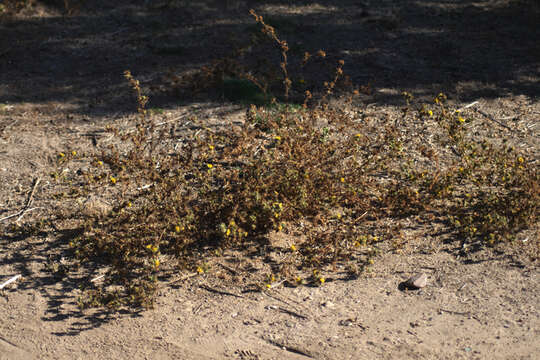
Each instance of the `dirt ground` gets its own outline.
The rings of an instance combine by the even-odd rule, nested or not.
[[[518,244],[504,249],[486,249],[464,254],[455,241],[444,241],[434,232],[410,232],[403,250],[380,255],[371,272],[353,280],[330,275],[323,287],[276,287],[263,292],[243,291],[243,284],[218,281],[212,274],[195,276],[162,286],[154,310],[109,312],[101,309],[77,310],[80,284],[50,267],[62,265],[63,233],[40,233],[22,238],[2,235],[7,227],[17,222],[21,225],[49,216],[63,206],[52,197],[56,188],[48,174],[55,169],[55,158],[60,151],[86,151],[102,140],[100,133],[108,124],[127,124],[135,115],[132,95],[121,73],[128,68],[149,92],[151,108],[157,108],[164,122],[195,113],[200,119],[227,124],[241,119],[244,109],[216,96],[167,92],[171,80],[227,53],[253,21],[247,14],[248,5],[283,28],[283,35],[298,52],[324,49],[330,58],[346,60],[344,69],[356,84],[371,84],[372,94],[363,96],[362,109],[376,116],[392,118],[401,111],[403,90],[428,101],[441,91],[448,94],[451,103],[459,107],[478,101],[474,107],[489,115],[476,114],[533,156],[538,156],[540,107],[540,11],[536,1],[426,1],[276,1],[224,2],[208,1],[108,1],[72,2],[67,11],[62,2],[49,1],[0,18],[0,262],[0,284],[19,273],[23,277],[0,291],[0,359],[110,359],[114,358],[157,359],[531,359],[540,358],[540,289],[538,259],[524,249],[538,240],[538,231],[528,231],[518,237]],[[428,274],[428,285],[420,290],[402,290],[400,284],[418,271]],[[30,194],[33,202],[23,217],[13,216],[27,205]]]

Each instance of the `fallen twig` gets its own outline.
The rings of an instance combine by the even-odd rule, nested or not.
[[[105,274],[101,275],[100,275],[90,280],[90,282],[94,282],[100,279],[105,277]]]
[[[4,283],[0,284],[0,290],[7,286],[8,285],[16,281],[23,276],[19,274],[12,277],[6,281]]]
[[[181,282],[188,279],[196,276],[200,274],[197,273],[192,273],[174,280],[170,281],[171,282],[166,283],[166,285],[170,285],[179,282]]]
[[[218,265],[219,265],[225,269],[226,270],[230,272],[235,275],[238,275],[238,271],[235,270],[228,266],[221,263],[218,263]]]
[[[295,306],[289,302],[286,301],[272,294],[268,293],[268,291],[261,291],[262,294],[268,297],[279,301],[289,306],[294,308]],[[308,315],[302,315],[296,312],[279,307],[280,310],[290,314],[294,316],[297,315],[306,319],[308,319]],[[296,303],[298,308],[300,308],[306,312],[310,312],[304,308],[303,305],[296,301],[292,299],[288,299],[292,302]]]
[[[297,354],[305,356],[309,358],[313,358],[313,356],[305,351],[297,347],[289,346],[291,345],[286,345],[282,342],[276,341],[277,340],[266,339],[262,338],[265,340],[270,344],[280,348],[281,349]]]
[[[240,298],[244,298],[244,296],[221,290],[217,289],[215,289],[205,284],[200,284],[199,287],[211,292],[223,295],[227,295],[236,297]]]
[[[25,206],[21,211],[21,213],[19,217],[18,217],[16,221],[20,221],[26,212],[27,212],[30,205],[32,203],[34,194],[39,183],[41,179],[40,177],[39,177],[34,180],[34,184],[27,200],[27,202]]]
[[[24,213],[32,211],[38,209],[42,208],[40,207],[32,207],[34,208],[26,209],[21,210],[14,214],[1,218],[0,217],[0,221],[3,221],[14,217],[19,216],[24,212]],[[17,222],[19,220],[18,218]]]
[[[188,114],[184,114],[171,120],[166,121],[158,123],[157,123],[153,126],[160,126],[169,123],[173,122],[177,122],[179,120],[183,119],[188,116]],[[192,123],[191,121],[187,121],[186,123],[182,124],[182,127],[185,127]]]
[[[33,197],[37,187],[41,179],[40,177],[39,177],[34,180],[34,183],[31,191],[29,195],[26,203],[24,207],[18,212],[14,214],[1,218],[0,217],[0,221],[2,221],[18,216],[17,220],[15,221],[20,221],[25,214],[27,212],[40,208],[40,207],[29,208],[33,200]]]
[[[513,132],[517,132],[515,130],[503,123],[499,121],[492,116],[480,109],[476,108],[472,109],[474,110],[482,115],[488,119],[509,130]],[[479,101],[475,101],[458,109],[458,111],[460,111],[474,106],[475,105],[479,104]]]
[[[488,119],[511,131],[514,132],[516,131],[503,123],[495,119],[495,118],[483,111],[475,108],[474,110],[481,114]]]
[[[279,309],[280,311],[290,315],[304,320],[308,319],[308,317],[297,312],[281,307],[279,307]]]
[[[448,310],[440,308],[439,311],[441,312],[445,312],[453,315],[470,316],[471,316],[471,313],[469,312],[458,312],[450,310]]]
[[[475,101],[458,109],[458,111],[462,111],[463,110],[471,107],[479,103],[479,101]]]

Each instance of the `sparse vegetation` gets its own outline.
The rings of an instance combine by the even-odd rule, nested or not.
[[[250,104],[242,126],[210,129],[201,124],[196,131],[187,132],[181,142],[174,141],[172,124],[158,125],[146,109],[148,99],[138,80],[127,70],[124,75],[136,97],[138,117],[133,129],[108,128],[115,140],[95,153],[81,154],[68,150],[58,155],[58,170],[52,176],[70,189],[59,195],[75,199],[99,192],[113,201],[109,211],[71,215],[83,231],[69,242],[75,258],[81,263],[96,261],[110,267],[104,286],[89,288],[80,306],[152,305],[161,269],[165,260],[175,259],[180,267],[201,274],[206,272],[205,259],[231,247],[245,252],[251,246],[263,248],[269,237],[280,233],[297,235],[298,241],[285,250],[271,273],[259,278],[260,287],[270,286],[280,278],[292,285],[310,284],[323,285],[336,264],[345,264],[353,276],[372,266],[380,250],[379,243],[396,241],[398,230],[381,220],[413,216],[426,220],[435,218],[444,224],[465,244],[480,242],[486,246],[511,241],[519,231],[537,225],[540,199],[538,167],[508,143],[477,138],[467,130],[477,121],[447,106],[445,94],[436,95],[433,104],[417,104],[411,94],[405,93],[401,120],[384,122],[358,118],[352,109],[358,89],[346,93],[338,89],[352,89],[343,72],[343,61],[338,62],[318,98],[304,87],[304,77],[290,74],[288,68],[287,43],[278,37],[275,29],[253,12],[264,33],[278,48],[281,56],[279,83],[259,78],[239,67],[232,78],[225,68],[234,60],[219,61],[199,73],[209,86],[221,87],[226,98]],[[74,161],[88,161],[91,166],[77,174],[62,171]],[[292,89],[305,91],[303,105],[287,103]],[[312,58],[326,58],[321,50],[317,55],[304,54],[304,64]],[[329,97],[340,95],[339,105],[329,105]],[[273,94],[280,86],[283,94],[278,101]],[[299,87],[295,89],[292,78],[298,78]]]

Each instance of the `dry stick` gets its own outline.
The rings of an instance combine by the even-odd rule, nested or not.
[[[94,282],[100,279],[105,277],[105,274],[101,275],[100,275],[90,280],[90,282]]]
[[[14,347],[18,348],[20,347],[16,344],[12,342],[1,336],[0,335],[0,340],[1,340],[9,344]]]
[[[238,275],[238,272],[230,267],[224,264],[218,262],[218,266],[219,265],[230,272],[235,275]]]
[[[297,312],[287,309],[283,307],[279,307],[278,309],[282,312],[283,312],[290,315],[307,321],[308,317]]]
[[[24,212],[24,213],[32,211],[37,209],[41,209],[43,207],[33,207],[28,209],[22,210],[14,214],[7,216],[3,218],[0,218],[0,221],[3,221],[20,215]],[[17,222],[19,220],[18,218]]]
[[[474,110],[482,115],[488,119],[511,131],[513,132],[517,132],[516,131],[505,124],[497,120],[492,116],[481,110],[477,108],[472,109]],[[474,102],[469,104],[457,110],[462,110],[473,106],[478,104],[480,102],[476,101]]]
[[[0,290],[1,290],[8,285],[14,282],[23,276],[19,274],[17,275],[16,275],[4,282],[5,283],[0,284]]]
[[[208,291],[211,292],[223,295],[227,295],[236,297],[240,298],[244,298],[244,296],[221,290],[213,288],[205,284],[200,284],[199,287]]]
[[[41,179],[40,177],[39,177],[34,180],[34,184],[32,189],[27,200],[26,204],[23,208],[23,209],[16,213],[5,217],[4,218],[0,218],[0,222],[14,217],[19,216],[16,221],[18,222],[24,215],[27,212],[40,208],[40,207],[29,208],[30,205],[33,199],[33,196],[39,183]]]
[[[479,101],[475,101],[458,109],[458,111],[460,111],[471,107],[479,103]]]
[[[263,291],[265,290],[261,291],[262,294],[269,297],[284,303],[289,306],[294,307],[292,304],[278,297],[268,293],[268,291]],[[304,310],[306,310],[301,304],[292,299],[288,299],[292,301],[292,302],[296,302],[297,305]],[[304,316],[308,317],[306,315],[302,315]]]
[[[513,132],[517,132],[516,131],[503,123],[495,119],[490,115],[479,109],[473,109],[484,116],[490,120],[511,131]]]
[[[471,313],[469,312],[458,312],[450,310],[445,310],[447,309],[440,308],[439,311],[441,312],[445,312],[453,315],[470,316],[471,316]]]
[[[20,216],[17,218],[16,222],[20,221],[24,215],[27,211],[33,199],[34,194],[38,185],[41,180],[41,178],[39,177],[35,179],[33,187],[31,192],[28,198],[27,202],[25,206],[21,212]]]
[[[309,358],[313,358],[313,356],[305,351],[298,348],[299,347],[294,347],[286,345],[282,342],[276,341],[277,340],[266,339],[262,338],[265,340],[270,344],[280,348],[287,351],[301,355],[302,355]]]
[[[174,280],[173,280],[169,282],[164,284],[162,287],[176,283],[181,282],[188,279],[196,276],[200,274],[196,273],[192,273]]]
[[[188,116],[188,114],[186,113],[182,115],[171,120],[166,121],[154,124],[151,126],[161,126],[172,122],[176,122]],[[138,130],[137,129],[133,129],[128,131],[127,130],[126,134],[129,134],[134,132]],[[188,121],[187,123],[182,125],[183,128],[191,123],[191,121]],[[131,127],[133,127],[132,125]]]

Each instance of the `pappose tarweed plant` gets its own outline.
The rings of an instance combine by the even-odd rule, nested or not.
[[[135,95],[138,115],[130,129],[107,128],[115,140],[94,154],[58,153],[58,174],[64,174],[69,162],[87,158],[92,165],[85,171],[63,179],[74,189],[73,198],[95,194],[108,197],[112,206],[108,211],[75,216],[83,232],[69,243],[73,253],[80,265],[98,260],[109,268],[105,283],[88,285],[80,306],[152,306],[159,275],[171,269],[184,269],[204,277],[212,273],[211,266],[200,262],[222,256],[226,250],[247,251],[253,247],[268,251],[268,239],[272,234],[301,235],[288,249],[273,249],[281,254],[269,276],[249,274],[263,291],[280,284],[279,279],[294,286],[309,284],[323,287],[338,269],[345,269],[355,276],[364,271],[371,271],[385,241],[404,247],[397,228],[384,224],[410,216],[429,219],[436,213],[456,236],[464,242],[480,241],[489,246],[512,239],[517,232],[536,224],[539,204],[538,168],[528,158],[509,145],[500,146],[486,140],[477,140],[467,132],[474,120],[448,108],[446,94],[439,93],[431,104],[416,104],[412,94],[404,92],[403,121],[360,121],[351,110],[359,89],[350,87],[343,69],[345,62],[338,60],[318,96],[306,89],[303,103],[297,104],[272,100],[262,105],[249,104],[241,127],[206,128],[185,133],[181,145],[174,138],[173,124],[157,125],[155,119],[161,114],[145,110],[149,99],[139,81],[128,70],[123,74]],[[291,79],[300,77],[302,87],[310,80],[304,75],[290,75],[289,46],[262,17],[252,12],[264,35],[279,48],[281,85],[285,101],[295,90]],[[435,141],[429,145],[417,140],[425,136],[406,124],[415,122],[430,124]],[[265,95],[272,86],[246,72],[242,77],[254,83]],[[321,50],[312,55],[305,52],[302,62],[329,60],[328,54]],[[331,106],[327,100],[332,96],[344,99],[338,106]],[[221,73],[215,69],[203,68],[206,77]],[[230,64],[228,60],[215,63]]]

